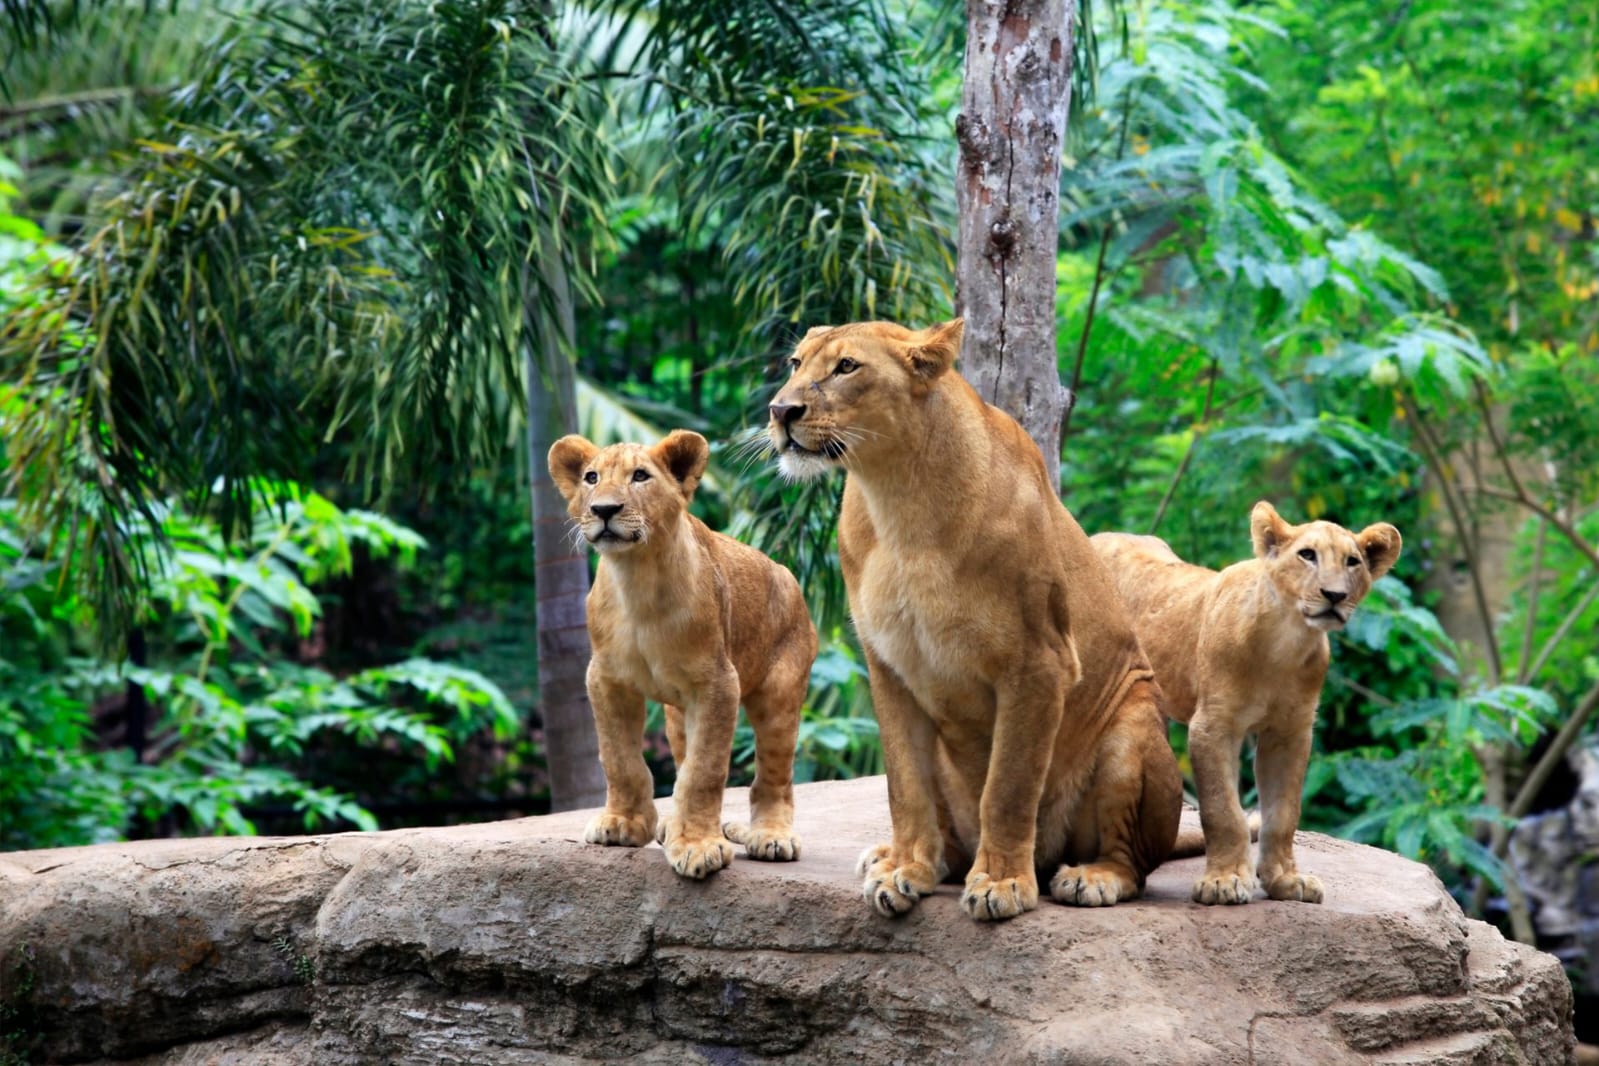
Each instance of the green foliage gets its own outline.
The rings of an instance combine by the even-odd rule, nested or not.
[[[348,824],[370,829],[377,824],[355,797],[320,786],[295,771],[309,751],[339,745],[403,750],[429,769],[452,757],[454,744],[486,729],[503,738],[517,729],[517,715],[495,685],[473,671],[417,658],[340,677],[293,661],[292,642],[309,637],[323,609],[308,583],[348,572],[356,545],[374,556],[393,555],[406,566],[422,543],[413,533],[375,515],[342,511],[317,494],[287,484],[257,485],[268,506],[257,511],[249,536],[229,545],[203,516],[162,504],[157,513],[161,526],[129,529],[127,543],[149,554],[150,611],[139,621],[150,630],[151,666],[115,664],[79,652],[92,612],[65,592],[59,564],[39,559],[19,534],[13,507],[0,508],[0,559],[11,576],[0,619],[8,638],[0,655],[0,756],[9,768],[0,790],[0,849],[85,843],[118,838],[133,824],[171,823],[193,833],[252,833],[248,809],[270,801],[291,803],[306,827]],[[124,702],[137,687],[155,710],[143,761],[135,762],[128,750],[97,751],[92,719],[121,692]]]

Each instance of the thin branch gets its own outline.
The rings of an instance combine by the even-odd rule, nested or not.
[[[1591,562],[1595,567],[1599,567],[1599,551],[1571,525],[1546,506],[1530,497],[1485,485],[1475,488],[1478,493],[1491,497],[1521,504],[1546,520],[1570,542],[1571,546]]]
[[[1595,710],[1599,708],[1599,682],[1595,682],[1585,695],[1522,784],[1506,813],[1512,818],[1518,819],[1526,815],[1536,797],[1577,739]]]
[[[1554,651],[1558,647],[1577,620],[1599,596],[1599,583],[1593,583],[1585,594],[1565,616],[1544,645],[1528,670],[1522,683],[1537,677]]]
[[[1148,532],[1152,535],[1157,531],[1177,488],[1189,467],[1204,426],[1209,420],[1216,381],[1219,375],[1219,360],[1213,358],[1209,370],[1209,377],[1203,409],[1193,435],[1188,442],[1188,446],[1178,467],[1161,500]]]
[[[1076,407],[1087,347],[1097,308],[1098,299],[1105,276],[1105,263],[1113,226],[1113,218],[1107,218],[1102,228],[1097,254],[1094,278],[1076,351],[1066,407],[1063,417],[1060,436],[1063,450],[1066,442],[1072,415]],[[1132,84],[1123,93],[1122,115],[1115,158],[1119,160],[1124,157],[1132,105]]]
[[[1518,658],[1517,684],[1526,684],[1531,675],[1529,669],[1536,625],[1543,573],[1543,561],[1548,522],[1540,520],[1538,524],[1529,582],[1528,601],[1520,651]]]
[[[1458,535],[1462,552],[1465,556],[1476,605],[1485,633],[1484,645],[1490,667],[1490,684],[1498,684],[1502,676],[1502,665],[1494,634],[1494,620],[1488,604],[1470,531],[1466,524],[1463,508],[1445,471],[1440,446],[1421,410],[1421,404],[1413,389],[1406,388],[1424,458],[1438,480],[1440,490]]]

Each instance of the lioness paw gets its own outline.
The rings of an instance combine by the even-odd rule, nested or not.
[[[641,847],[649,843],[654,834],[646,818],[637,816],[625,816],[607,813],[603,813],[592,818],[584,830],[584,840],[589,843],[614,846]]]
[[[778,862],[794,861],[799,857],[800,846],[798,837],[787,827],[754,827],[743,823],[729,822],[723,824],[723,833],[730,840],[744,847],[746,855],[753,859]]]
[[[1091,866],[1062,866],[1049,883],[1051,895],[1058,903],[1076,906],[1111,906],[1123,900],[1134,898],[1138,895],[1137,883],[1130,883],[1114,869]]]
[[[1214,872],[1207,871],[1193,886],[1192,899],[1196,902],[1208,905],[1223,904],[1245,904],[1250,902],[1256,887],[1256,881],[1253,875],[1247,872],[1230,871]]]
[[[1319,879],[1310,875],[1294,873],[1277,876],[1268,882],[1266,890],[1269,898],[1282,901],[1295,901],[1318,904],[1323,902],[1323,890]]]
[[[886,917],[895,917],[909,912],[923,896],[932,892],[939,879],[936,871],[921,863],[912,863],[896,867],[889,859],[890,849],[888,845],[879,845],[865,850],[857,864],[857,872],[864,876],[863,895],[876,911]]]
[[[979,920],[1001,920],[1011,918],[1036,908],[1038,901],[1037,878],[1031,875],[996,879],[983,872],[973,871],[967,878],[960,905],[970,917]]]

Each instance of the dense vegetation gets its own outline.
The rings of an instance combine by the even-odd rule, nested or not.
[[[749,442],[793,337],[811,324],[873,316],[923,323],[951,313],[954,111],[959,98],[961,21],[956,5],[847,0],[816,3],[311,0],[299,5],[193,2],[8,7],[0,130],[0,415],[9,474],[0,503],[0,849],[160,834],[384,825],[543,809],[548,799],[534,635],[528,441],[560,419],[602,442],[694,427],[717,442],[699,510],[795,569],[825,638],[801,735],[801,778],[875,773],[881,759],[831,543],[838,485],[781,486]],[[1265,496],[1287,516],[1398,524],[1406,554],[1337,644],[1307,796],[1307,823],[1423,858],[1479,913],[1503,895],[1515,933],[1530,939],[1526,908],[1503,862],[1507,827],[1549,799],[1546,784],[1599,705],[1599,507],[1599,165],[1585,141],[1599,116],[1599,10],[1535,0],[1471,12],[1434,0],[1396,7],[1346,0],[1100,6],[1081,35],[1065,177],[1059,276],[1060,372],[1078,396],[1063,439],[1063,497],[1087,528],[1156,531],[1191,559],[1219,566],[1246,553],[1248,506]]]

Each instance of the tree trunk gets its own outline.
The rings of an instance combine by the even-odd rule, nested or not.
[[[963,372],[984,399],[1014,416],[1040,447],[1053,485],[1059,485],[1060,425],[1069,400],[1057,370],[1055,314],[1058,195],[1063,133],[1068,109],[1075,0],[968,0],[963,100],[956,126],[960,152],[957,192],[959,215],[958,307],[965,320]]]
[[[555,328],[532,329],[526,357],[529,463],[534,540],[539,695],[553,811],[603,805],[606,782],[598,758],[597,736],[586,689],[586,672],[591,650],[586,624],[585,599],[589,584],[588,549],[575,546],[569,534],[564,501],[548,475],[547,454],[555,439],[576,429],[575,377],[569,353],[576,329],[570,284],[558,257],[546,256],[545,279],[554,298]]]

